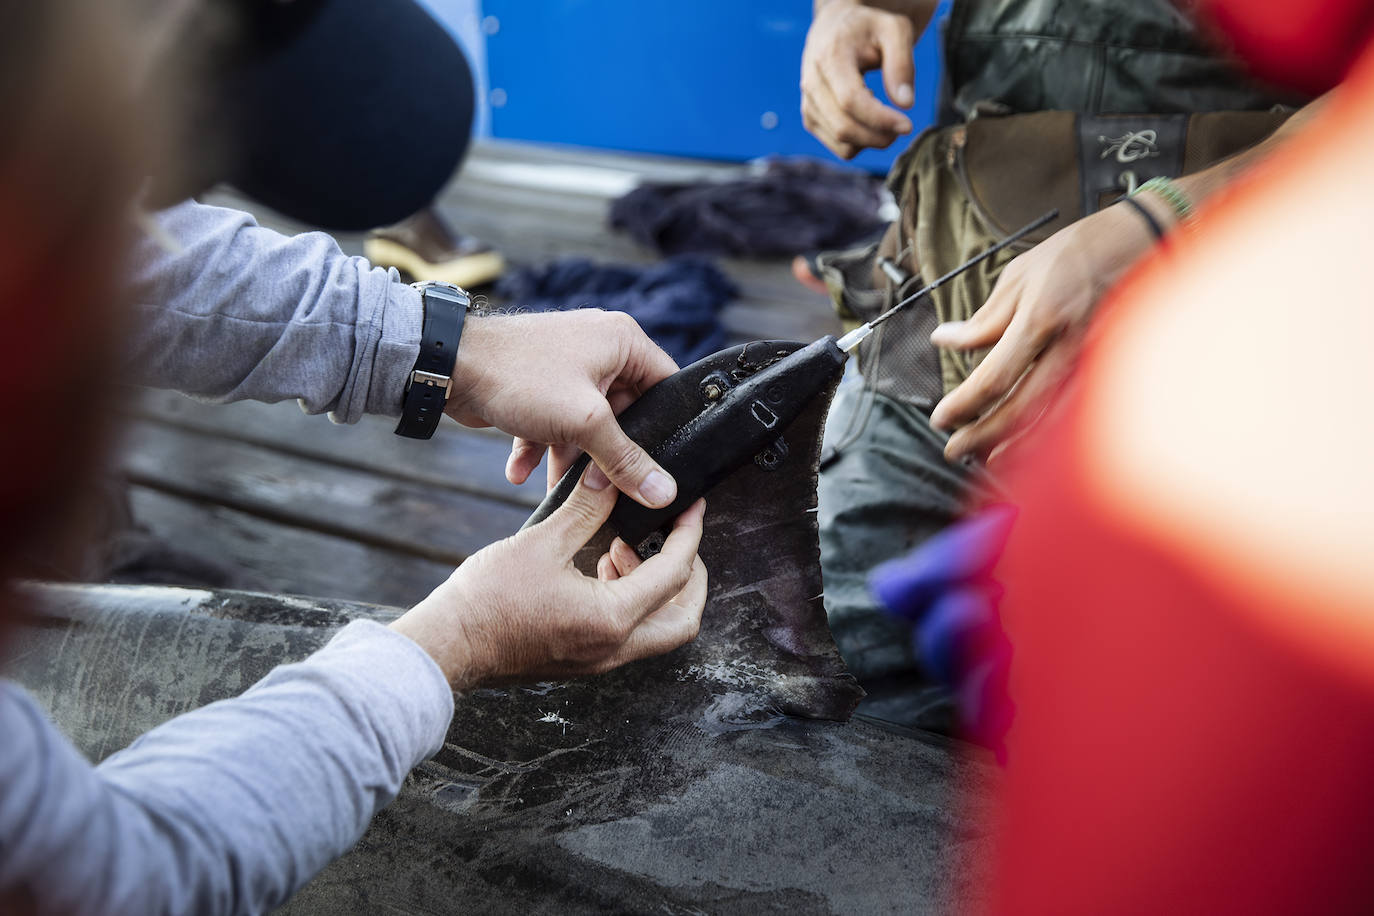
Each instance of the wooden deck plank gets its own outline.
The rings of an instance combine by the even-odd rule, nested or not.
[[[576,164],[630,172],[647,181],[690,181],[712,179],[722,180],[740,176],[749,172],[750,166],[746,163],[696,159],[648,153],[628,152],[546,143],[535,143],[489,138],[482,138],[473,143],[464,165],[463,178],[470,171],[472,163],[484,160],[504,162],[513,161],[538,165],[559,165]]]
[[[503,469],[511,447],[509,437],[466,428],[444,420],[432,440],[418,441],[395,436],[393,419],[368,415],[355,425],[335,425],[323,417],[306,415],[293,403],[268,404],[245,402],[218,405],[201,403],[173,392],[146,391],[130,409],[136,418],[272,450],[281,454],[425,486],[483,497],[497,503],[519,507],[526,513],[544,497],[542,469],[523,487],[506,482]]]
[[[127,432],[120,465],[131,483],[185,499],[216,504],[263,519],[453,566],[490,543],[515,532],[529,515],[527,509],[478,496],[281,453],[216,436],[147,422],[136,422]]]
[[[236,585],[249,590],[354,600],[408,608],[429,593],[453,571],[451,566],[363,544],[347,539],[285,526],[221,506],[194,502],[142,487],[130,487],[130,499],[136,518],[156,535],[183,552],[213,559],[236,572]]]

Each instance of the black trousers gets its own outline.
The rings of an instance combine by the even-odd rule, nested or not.
[[[184,170],[158,188],[161,204],[185,197],[223,181],[259,201],[306,223],[334,230],[359,230],[396,222],[428,205],[459,165],[469,143],[474,109],[473,79],[466,58],[446,31],[412,0],[226,0],[241,23],[230,43],[221,47],[196,75],[183,130]]]

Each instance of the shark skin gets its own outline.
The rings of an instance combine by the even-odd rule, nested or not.
[[[701,633],[692,644],[597,677],[477,691],[460,698],[442,751],[412,771],[399,798],[378,815],[354,849],[324,870],[281,910],[287,913],[912,913],[976,906],[986,853],[986,800],[995,772],[983,755],[948,740],[849,717],[863,693],[844,668],[824,620],[815,517],[816,471],[828,393],[783,431],[783,459],[747,463],[710,492],[701,553],[711,581]],[[161,587],[32,585],[39,616],[15,636],[5,671],[32,691],[83,751],[98,761],[173,715],[243,691],[277,665],[305,657],[352,618],[395,619],[397,610],[330,600]],[[762,342],[717,353],[668,380],[680,401],[623,420],[632,437],[648,442],[700,407],[700,382],[713,371],[749,374],[798,344]],[[587,573],[614,534],[606,529],[577,559]],[[535,519],[561,501],[557,487]]]

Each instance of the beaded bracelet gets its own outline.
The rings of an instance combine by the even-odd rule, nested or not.
[[[1193,215],[1193,205],[1187,194],[1174,182],[1170,179],[1165,177],[1155,177],[1144,182],[1129,195],[1134,197],[1146,191],[1153,191],[1169,205],[1176,212],[1180,224],[1186,223]]]

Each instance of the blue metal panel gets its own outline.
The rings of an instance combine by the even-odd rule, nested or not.
[[[483,0],[493,135],[497,137],[687,156],[742,160],[770,154],[801,154],[833,158],[801,125],[799,85],[801,51],[811,16],[811,0]],[[939,68],[936,28],[930,28],[917,50],[916,103],[910,114],[918,129],[932,119]],[[906,142],[900,138],[891,150],[864,152],[856,163],[883,172]],[[877,73],[869,81],[882,96]]]
[[[418,0],[422,5],[446,28],[462,49],[473,71],[474,86],[477,93],[474,117],[473,132],[477,137],[490,136],[490,109],[487,101],[489,93],[487,79],[486,42],[480,25],[481,15],[479,0]]]

